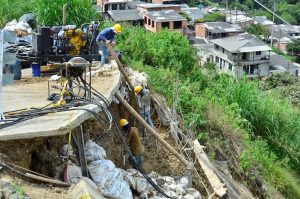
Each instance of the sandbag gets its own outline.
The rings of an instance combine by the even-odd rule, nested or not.
[[[132,193],[128,184],[123,178],[123,176],[120,169],[116,168],[112,161],[108,160],[98,160],[92,162],[88,164],[88,169],[91,176],[93,180],[102,194],[106,196],[118,199],[131,199],[133,198]]]
[[[82,175],[81,168],[79,167],[75,164],[70,161],[69,161],[67,166],[65,167],[64,172],[64,182],[66,182],[72,184],[79,182],[82,177]]]
[[[105,159],[106,157],[106,153],[104,149],[100,146],[98,145],[94,142],[90,140],[87,140],[85,144],[85,151],[87,163],[90,163],[94,161],[101,160]]]

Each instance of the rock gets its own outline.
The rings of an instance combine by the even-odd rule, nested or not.
[[[5,180],[0,180],[0,198],[3,199],[17,199],[21,198],[24,199],[31,199],[31,197],[30,197],[24,193],[24,191],[21,186],[17,185]]]

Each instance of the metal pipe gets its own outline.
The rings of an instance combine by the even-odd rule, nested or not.
[[[66,25],[66,9],[68,4],[67,3],[63,5],[63,25]]]

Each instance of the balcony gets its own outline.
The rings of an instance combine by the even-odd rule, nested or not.
[[[238,62],[244,65],[251,64],[259,64],[266,63],[270,62],[270,57],[271,56],[267,55],[259,58],[254,58],[254,59],[252,58],[248,59],[250,58],[242,59],[238,60]]]

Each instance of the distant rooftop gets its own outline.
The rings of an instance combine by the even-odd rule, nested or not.
[[[112,19],[116,22],[123,21],[129,21],[142,20],[143,18],[139,12],[137,10],[133,9],[131,10],[112,10],[108,11],[108,13]]]
[[[225,22],[206,22],[208,23],[203,23],[203,24],[210,32],[215,33],[222,33],[243,32],[243,31],[240,26],[236,25],[237,24],[232,24]]]
[[[237,14],[232,14],[231,16],[227,16],[226,21],[232,23],[238,23],[236,22],[240,23],[244,22],[251,21],[254,19],[249,17],[248,17],[244,15],[239,14],[235,15]]]
[[[264,16],[256,16],[252,18],[254,19],[254,21],[259,24],[264,25],[273,25],[274,23],[270,20],[266,18],[268,17]]]
[[[280,39],[281,42],[289,42],[293,39],[298,38],[300,38],[300,26],[295,26],[283,24],[279,24],[281,25],[274,25],[273,28],[273,38],[277,39],[278,40]],[[270,29],[271,31],[271,28]]]
[[[273,50],[270,47],[255,36],[250,34],[244,33],[242,34],[230,37],[212,40],[210,41],[213,43],[231,52],[242,52],[240,53],[246,52],[265,51]]]
[[[154,21],[159,22],[176,21],[182,21],[187,19],[185,18],[176,12],[177,11],[171,10],[164,10],[160,11],[149,11],[144,14]]]
[[[181,8],[181,11],[189,16],[192,20],[193,21],[199,18],[203,18],[206,13],[207,15],[207,11],[203,9],[200,9],[196,7],[193,7],[189,8]]]
[[[155,4],[149,3],[145,3],[143,4],[136,4],[137,7],[148,8],[163,8],[176,7],[180,8],[182,6],[175,4],[157,4],[159,3]]]

